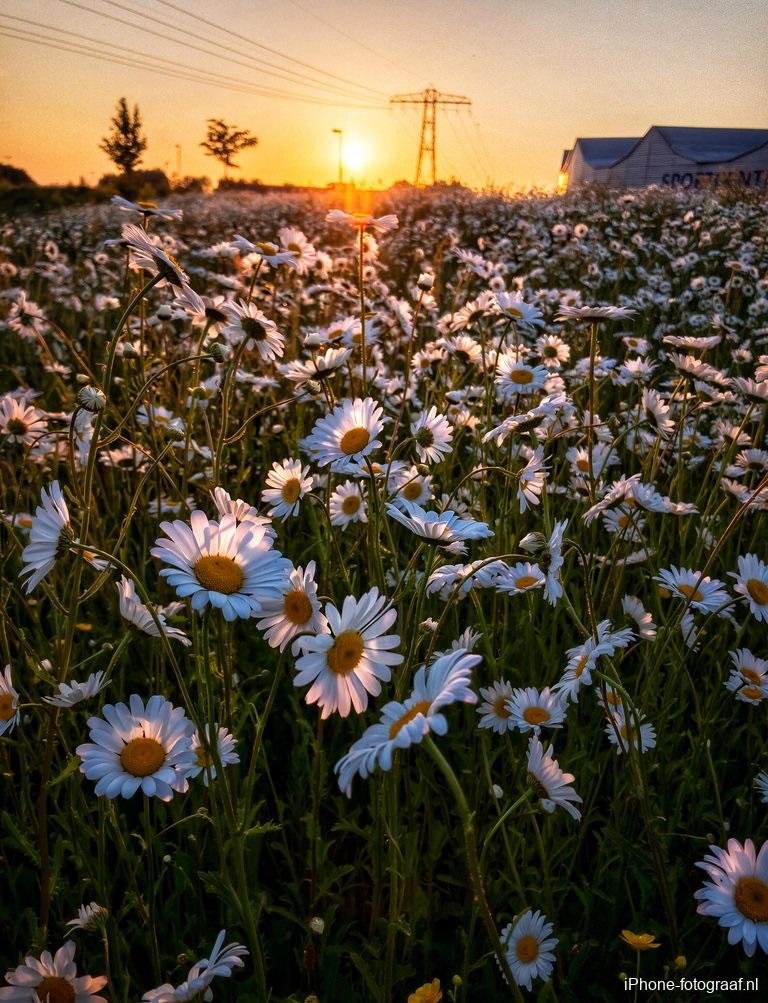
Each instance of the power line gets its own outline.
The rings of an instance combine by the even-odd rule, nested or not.
[[[144,69],[171,78],[187,80],[241,93],[246,93],[279,100],[291,100],[334,107],[340,107],[337,102],[269,91],[255,86],[230,84],[179,70],[161,67],[132,58],[101,52],[67,40],[57,41],[20,29],[0,25],[0,35],[43,47],[69,53],[89,56],[100,61],[132,68]]]
[[[454,127],[454,131],[465,153],[473,163],[474,169],[478,171],[479,177],[482,183],[487,172],[485,167],[482,162],[473,139],[468,130],[465,118],[460,114],[456,116],[456,121],[451,123]],[[463,137],[467,139],[465,145]]]
[[[463,138],[459,132],[454,121],[454,116],[448,116],[447,120],[454,137],[460,148],[463,157],[468,169],[473,173],[477,173],[477,162],[473,160],[472,156],[468,150]],[[480,177],[482,180],[483,171],[480,169]]]
[[[360,48],[368,52],[397,69],[409,75],[414,79],[421,79],[413,70],[403,66],[384,55],[365,43],[361,41],[320,15],[310,8],[304,5],[297,0],[289,0],[292,4],[304,13],[312,17],[329,28],[333,31],[352,42]]]
[[[279,67],[264,60],[219,43],[215,43],[219,49],[239,55],[250,61],[254,66],[242,62],[229,56],[225,57],[219,52],[204,48],[174,36],[163,21],[126,6],[113,0],[101,0],[103,2],[163,26],[165,30],[160,32],[141,24],[137,24],[113,14],[91,8],[75,0],[58,0],[66,5],[160,38],[164,41],[198,51],[218,59],[226,58],[228,62],[232,62],[263,73],[267,72],[261,66],[268,67],[270,76],[275,76],[290,83],[305,86],[304,80],[308,80],[312,86],[359,100],[370,100],[369,95],[347,91],[332,84],[312,79],[287,68]],[[209,38],[176,26],[174,31],[210,44]]]
[[[22,31],[36,39],[43,39],[49,41],[61,41],[68,45],[77,45],[85,50],[84,54],[94,54],[83,42],[94,43],[98,46],[104,46],[128,54],[119,58],[133,61],[144,60],[166,64],[175,70],[193,74],[196,81],[218,85],[222,82],[233,85],[238,91],[258,94],[262,96],[304,101],[338,107],[337,102],[328,100],[324,96],[314,97],[269,87],[243,80],[239,78],[193,66],[152,54],[139,51],[97,38],[54,26],[43,26],[31,20],[1,13],[0,17],[36,27],[61,35],[66,35],[78,40],[73,43],[65,39],[58,39],[43,35],[37,35],[27,29],[18,29],[13,26],[5,26],[15,30]],[[97,54],[104,55],[103,50],[97,50]],[[143,68],[157,68],[143,64]]]
[[[222,26],[199,15],[195,14],[168,0],[154,0],[164,6],[237,39],[238,41],[245,42],[280,58],[310,70],[314,73],[331,78],[358,89],[367,91],[380,97],[385,96],[382,92],[342,77],[275,49],[252,39],[243,37]],[[114,0],[102,0],[102,2],[109,3],[116,6],[123,6]]]
[[[475,126],[476,134],[479,138],[481,151],[489,170],[489,178],[493,179],[494,172],[492,159],[488,153],[488,149],[485,143],[484,135],[479,122],[475,118],[471,108],[469,111],[469,117],[474,125]]]

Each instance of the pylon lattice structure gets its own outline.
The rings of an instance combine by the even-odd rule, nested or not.
[[[471,106],[471,100],[464,96],[443,93],[430,86],[422,92],[397,95],[390,98],[390,104],[422,104],[422,118],[420,140],[416,171],[415,186],[420,185],[423,166],[426,175],[427,157],[431,162],[431,183],[435,185],[437,176],[437,110],[440,105]]]

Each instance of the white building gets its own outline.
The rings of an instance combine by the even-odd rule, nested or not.
[[[572,149],[564,151],[559,178],[559,190],[571,190],[588,183],[617,188],[632,188],[653,185],[675,188],[698,189],[737,184],[750,188],[765,189],[768,185],[768,129],[698,128],[653,126],[643,137],[603,138],[579,138]]]

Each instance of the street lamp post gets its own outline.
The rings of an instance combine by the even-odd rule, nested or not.
[[[343,130],[336,128],[331,130],[333,134],[338,135],[338,183],[340,187],[343,183]]]

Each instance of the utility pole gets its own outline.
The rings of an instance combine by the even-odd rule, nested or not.
[[[415,185],[420,183],[423,163],[426,171],[426,162],[428,156],[431,160],[431,184],[435,185],[437,175],[436,160],[437,138],[437,108],[441,105],[458,105],[471,107],[471,100],[463,96],[443,93],[430,86],[422,92],[397,95],[390,98],[390,104],[422,104],[422,119],[420,141],[417,163]]]
[[[335,128],[331,130],[333,134],[338,135],[338,182],[339,186],[343,186],[343,155],[342,151],[343,147],[343,129]]]

